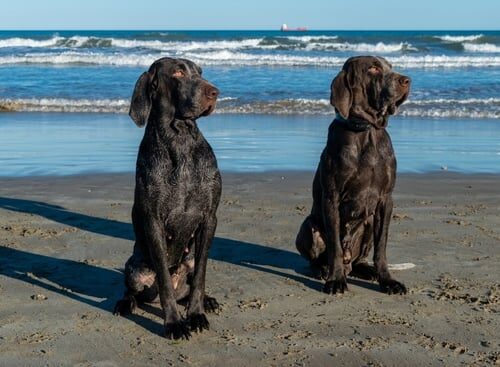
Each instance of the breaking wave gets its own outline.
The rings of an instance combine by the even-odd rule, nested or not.
[[[500,119],[500,98],[491,98],[481,99],[472,98],[463,100],[455,99],[409,100],[401,107],[399,115],[410,117],[456,118],[489,119]],[[128,113],[129,100],[123,99],[102,99],[98,100],[84,99],[79,100],[55,98],[8,99],[0,100],[0,111],[51,112],[71,112],[112,113]],[[333,115],[333,108],[327,99],[312,100],[308,99],[293,99],[269,101],[246,102],[234,97],[224,97],[219,100],[216,113],[229,114],[267,114],[290,115]]]
[[[327,50],[344,51],[389,53],[401,51],[417,51],[417,49],[405,42],[390,44],[379,42],[375,44],[361,43],[337,42],[338,36],[283,36],[241,39],[198,41],[177,41],[145,40],[114,38],[107,38],[80,36],[65,37],[55,36],[49,39],[41,40],[26,38],[17,38],[0,39],[0,48],[15,47],[38,48],[118,48],[130,49],[136,48],[175,52],[222,50],[263,49],[298,50]]]
[[[492,53],[500,53],[500,46],[499,46],[492,44],[487,43],[483,44],[467,43],[463,43],[463,46],[464,50],[471,52]]]
[[[458,36],[445,35],[443,36],[434,36],[434,38],[436,38],[446,42],[458,42],[456,43],[475,41],[485,36],[482,34],[478,34],[478,35]]]
[[[349,51],[358,52],[383,53],[392,53],[402,51],[418,51],[418,49],[405,42],[402,42],[398,44],[386,44],[382,42],[376,44],[360,43],[351,44],[353,43],[343,42],[345,43],[337,43],[325,44],[311,43],[306,46],[306,50],[328,50],[345,52]]]
[[[84,112],[107,113],[126,113],[128,110],[130,102],[124,99],[102,99],[98,100],[84,99],[80,99],[76,100],[72,99],[54,98],[31,98],[29,99],[8,99],[0,100],[0,111],[9,112],[15,112],[19,111],[26,112]]]
[[[272,53],[266,54],[255,54],[221,50],[202,53],[194,52],[185,52],[180,55],[174,55],[188,58],[204,66],[266,66],[337,67],[343,65],[345,57],[325,56],[312,57],[314,56],[288,55]],[[28,53],[21,55],[12,55],[0,56],[0,65],[19,64],[82,64],[116,66],[148,66],[161,55],[150,53],[145,54],[137,53],[123,54],[115,53],[105,54],[93,52],[66,51],[58,54],[48,53]],[[415,56],[403,55],[405,56],[386,57],[395,67],[412,68],[433,68],[496,67],[500,66],[500,56],[444,56],[434,56],[430,55],[422,56]]]

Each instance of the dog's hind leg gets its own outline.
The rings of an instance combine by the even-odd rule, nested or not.
[[[313,260],[315,256],[313,249],[313,228],[311,216],[308,216],[304,221],[301,226],[297,235],[296,240],[296,247],[300,254],[304,257],[309,261]]]
[[[126,290],[123,298],[116,303],[114,311],[114,315],[125,315],[133,313],[137,307],[138,303],[151,302],[158,296],[158,290],[156,282],[156,274],[146,262],[142,256],[138,251],[134,251],[134,253],[128,260],[125,265],[125,282]]]
[[[309,261],[315,277],[320,278],[324,278],[326,277],[328,261],[327,262],[325,241],[319,227],[315,222],[311,215],[305,219],[300,228],[296,238],[296,247],[300,254]]]

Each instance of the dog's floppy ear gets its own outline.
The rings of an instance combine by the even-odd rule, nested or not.
[[[348,76],[345,70],[342,70],[334,79],[331,84],[331,90],[330,103],[334,106],[337,111],[344,119],[348,119],[349,115],[349,111],[352,105],[353,100],[350,85],[349,87]]]
[[[155,75],[148,72],[144,72],[139,78],[136,82],[130,106],[129,115],[136,124],[140,127],[144,126],[147,122],[151,111],[152,103],[152,93],[154,88],[155,90],[154,81]]]

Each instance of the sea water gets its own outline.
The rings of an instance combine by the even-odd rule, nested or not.
[[[445,169],[462,172],[500,172],[500,31],[415,31],[393,32],[319,31],[300,32],[250,31],[0,31],[0,110],[9,112],[0,114],[0,175],[24,175],[69,174],[87,172],[133,171],[138,143],[142,134],[126,116],[133,87],[138,77],[155,59],[165,56],[189,58],[203,67],[203,75],[222,91],[215,115],[200,120],[200,126],[215,150],[222,170],[239,171],[257,171],[281,169],[314,170],[326,139],[326,129],[333,116],[333,109],[329,103],[330,83],[348,56],[374,54],[387,58],[398,71],[412,77],[412,93],[397,116],[391,119],[389,130],[398,156],[400,172],[424,172]]]

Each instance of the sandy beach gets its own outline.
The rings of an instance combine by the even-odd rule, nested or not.
[[[222,305],[221,313],[209,316],[211,330],[194,336],[190,341],[172,341],[163,339],[159,305],[146,305],[134,316],[124,318],[112,316],[113,305],[123,291],[121,268],[131,252],[133,240],[130,218],[134,177],[130,174],[0,179],[0,364],[4,366],[143,366],[152,365],[221,366],[331,366],[479,366],[500,364],[499,311],[500,176],[443,173],[399,176],[395,194],[395,208],[389,238],[389,263],[413,262],[416,268],[393,273],[410,288],[406,296],[389,296],[380,292],[376,283],[349,278],[349,292],[340,296],[328,296],[319,292],[322,284],[310,276],[307,264],[296,252],[294,242],[297,229],[311,205],[310,185],[313,173],[270,172],[258,174],[223,174],[223,196],[218,214],[219,223],[208,266],[207,289]]]

